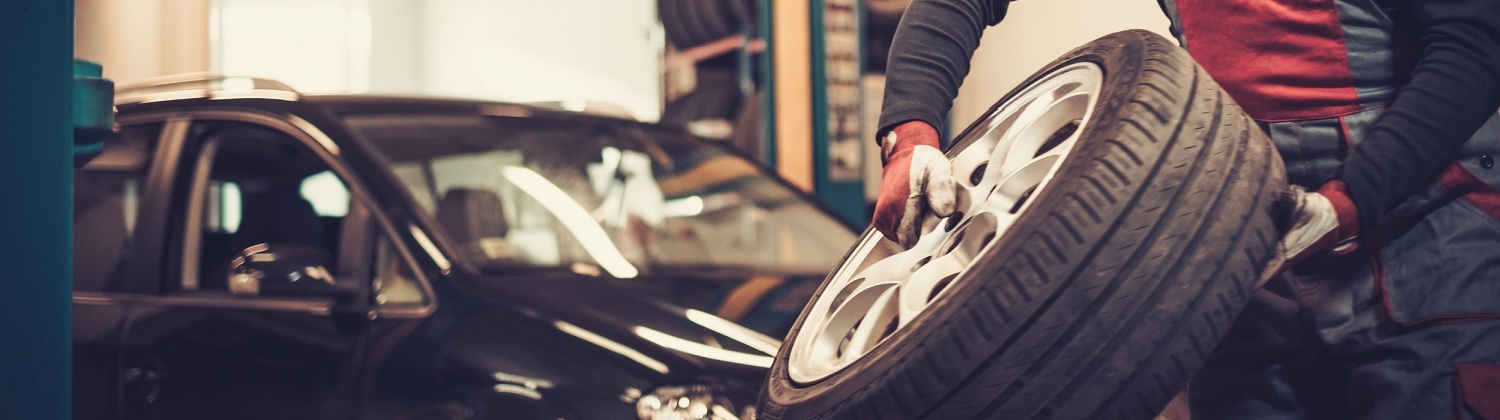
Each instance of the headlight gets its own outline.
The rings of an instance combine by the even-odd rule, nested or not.
[[[650,393],[642,396],[636,402],[638,414],[642,420],[751,420],[753,416],[753,408],[747,407],[747,411],[736,413],[734,405],[726,398],[716,395],[710,387],[701,385],[691,386],[670,386],[658,387]]]

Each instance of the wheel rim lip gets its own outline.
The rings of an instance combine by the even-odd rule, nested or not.
[[[1042,77],[987,114],[955,144],[962,146],[948,153],[960,186],[959,225],[968,225],[971,219],[985,214],[1013,221],[1031,208],[1032,198],[1044,191],[1058,169],[1068,160],[1082,134],[1090,128],[1103,84],[1103,70],[1094,63],[1082,62],[1063,66]],[[928,215],[922,237],[914,247],[870,260],[879,247],[892,245],[873,229],[867,230],[848,257],[837,268],[824,289],[812,303],[797,331],[790,337],[787,364],[789,378],[798,385],[810,385],[825,380],[872,353],[881,344],[905,328],[964,277],[976,259],[993,248],[1010,231],[1008,223],[975,250],[961,270],[949,276],[951,283],[932,293],[924,305],[912,312],[910,295],[894,297],[899,312],[896,329],[885,334],[853,356],[842,356],[828,349],[858,342],[859,325],[849,326],[847,311],[862,310],[850,305],[850,299],[879,286],[899,290],[914,281],[922,267],[913,267],[904,280],[892,286],[890,281],[865,278],[895,272],[895,268],[911,266],[924,255],[933,263],[953,265],[943,250],[954,236],[967,232],[963,226],[945,232],[943,224],[949,220]],[[1046,128],[1076,113],[1076,126],[1064,141],[1025,160],[1019,168],[1011,164],[1021,161],[1012,154],[1032,146],[1045,147],[1050,138],[1037,145],[1036,134],[1047,132]],[[1052,157],[1045,170],[1035,169],[1011,186],[1012,176],[1048,157]],[[1020,198],[1007,214],[999,208],[998,198]],[[1014,190],[1029,184],[1031,192],[1013,197],[1014,191],[1003,191],[1004,197],[994,197],[1003,186]],[[971,182],[970,174],[979,172],[982,163],[983,175],[978,183]],[[862,280],[857,290],[850,290],[855,280]],[[1048,102],[1041,108],[1033,107],[1044,99]],[[1053,137],[1067,128],[1054,128]],[[997,162],[1002,162],[999,168],[987,168]],[[1041,130],[1031,130],[1042,122]]]

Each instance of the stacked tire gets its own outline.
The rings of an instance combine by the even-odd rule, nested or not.
[[[677,98],[670,98],[664,108],[660,123],[682,127],[699,136],[722,142],[759,160],[764,153],[763,123],[757,93],[748,94],[741,81],[745,79],[756,80],[759,58],[755,55],[744,56],[735,50],[698,61],[693,68],[695,82],[691,90]],[[669,43],[677,50],[686,50],[731,37],[745,35],[753,39],[757,30],[758,0],[658,0],[658,13]],[[749,74],[741,74],[741,68],[750,70]]]
[[[756,9],[754,0],[657,0],[658,14],[670,43],[678,49],[687,49],[735,35],[741,34],[743,29],[756,27]]]

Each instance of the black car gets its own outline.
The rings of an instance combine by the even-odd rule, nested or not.
[[[852,229],[762,168],[678,130],[628,120],[517,104],[455,100],[302,95],[260,79],[209,77],[124,89],[117,94],[119,131],[99,156],[75,172],[74,409],[79,419],[330,419],[741,419],[753,416],[753,399],[783,333],[823,276],[855,240]]]

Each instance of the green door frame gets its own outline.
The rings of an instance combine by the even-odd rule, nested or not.
[[[862,166],[872,162],[853,162],[854,167],[835,167],[833,150],[836,140],[828,118],[833,112],[830,91],[828,44],[825,28],[826,11],[831,7],[857,11],[862,10],[862,0],[760,0],[762,31],[768,46],[763,74],[766,145],[765,162],[793,184],[808,191],[827,204],[852,226],[866,226],[870,218],[864,195]],[[852,62],[862,76],[861,44],[854,47]],[[857,29],[863,24],[861,14],[855,13],[854,39],[862,41]],[[852,120],[857,127],[860,116],[856,111]],[[859,84],[855,82],[854,91],[860,92]],[[857,141],[869,141],[859,134]]]
[[[863,147],[858,148],[859,156],[854,162],[838,165],[832,153],[834,148],[846,146],[837,143],[871,141],[862,134],[855,135],[853,139],[834,133],[839,130],[830,123],[834,117],[853,124],[855,132],[862,131],[861,114],[857,99],[853,104],[852,114],[835,115],[838,99],[831,96],[838,75],[830,75],[830,65],[829,44],[833,42],[827,34],[829,8],[855,11],[854,27],[852,39],[857,40],[851,51],[852,57],[841,58],[847,64],[851,62],[858,68],[852,89],[855,94],[862,91],[859,78],[863,76],[862,37],[859,29],[862,25],[862,0],[810,0],[812,99],[812,117],[815,195],[829,205],[853,226],[866,226],[870,219],[864,193],[863,166],[872,163],[863,161]]]

